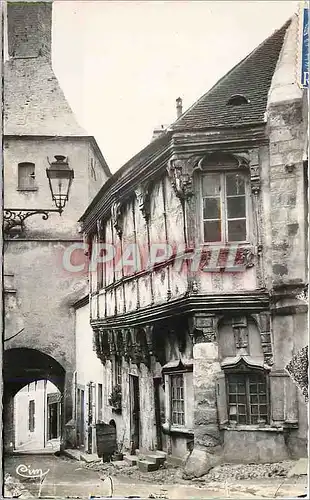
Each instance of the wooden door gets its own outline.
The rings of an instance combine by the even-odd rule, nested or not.
[[[140,443],[140,404],[139,381],[139,376],[130,375],[130,401],[131,413],[130,417],[131,439],[132,444],[131,449],[131,453],[134,454],[135,450],[139,449]]]
[[[154,387],[154,395],[155,417],[156,426],[157,444],[157,448],[158,450],[162,450],[162,437],[161,418],[160,399],[160,395],[161,379],[159,378],[155,378],[153,379]]]

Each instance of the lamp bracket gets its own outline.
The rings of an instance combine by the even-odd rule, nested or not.
[[[28,218],[34,215],[42,215],[42,220],[47,220],[50,213],[59,213],[61,216],[62,210],[60,209],[37,209],[33,210],[25,209],[21,209],[3,208],[4,231],[7,235],[13,227],[20,227],[23,232],[24,228],[24,221]]]

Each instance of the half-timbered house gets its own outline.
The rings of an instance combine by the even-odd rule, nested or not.
[[[307,343],[307,307],[302,298],[307,278],[307,177],[305,148],[307,105],[303,90],[296,83],[295,63],[298,17],[294,16],[226,75],[175,122],[114,174],[104,185],[81,218],[90,265],[90,305],[94,347],[104,366],[103,421],[116,424],[118,441],[126,451],[161,449],[176,459],[186,460],[187,475],[201,475],[219,461],[274,461],[306,454],[307,428],[306,406],[284,367],[295,352]]]

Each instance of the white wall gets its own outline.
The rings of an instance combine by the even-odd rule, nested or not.
[[[46,438],[47,432],[47,395],[51,393],[59,392],[55,385],[48,381],[46,383],[46,390],[44,390],[44,380],[40,380],[26,386],[18,392],[14,399],[15,434],[15,447],[25,449],[35,449],[44,448],[45,443],[44,434]],[[35,400],[35,425],[33,433],[29,429],[29,401]]]
[[[88,416],[88,385],[91,381],[93,385],[93,411],[94,417],[92,423],[93,426],[92,451],[96,452],[95,439],[95,423],[100,419],[101,409],[98,404],[98,384],[102,384],[102,389],[104,392],[104,383],[103,379],[104,369],[93,348],[93,331],[90,325],[89,303],[76,310],[76,388],[84,389],[85,393],[85,409],[84,407],[85,421],[84,425],[85,433],[85,448],[88,444],[87,440]],[[103,392],[102,397],[102,401],[106,400]]]

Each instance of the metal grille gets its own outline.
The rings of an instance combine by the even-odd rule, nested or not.
[[[258,374],[235,374],[233,375],[228,375],[228,398],[229,420],[240,424],[251,424],[268,423],[268,411],[267,388],[266,379],[264,375]]]
[[[184,380],[183,375],[171,375],[171,400],[172,420],[172,424],[185,426],[184,397]]]

